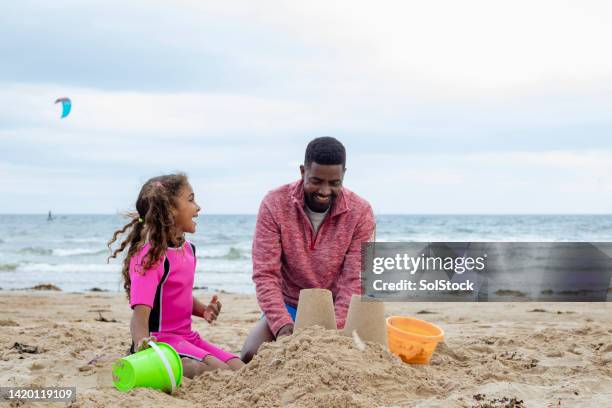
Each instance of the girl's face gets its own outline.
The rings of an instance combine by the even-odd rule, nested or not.
[[[189,183],[181,188],[175,202],[176,206],[174,213],[175,226],[181,231],[185,233],[195,233],[196,229],[196,223],[193,219],[197,217],[200,210],[201,209],[195,201],[193,189]]]

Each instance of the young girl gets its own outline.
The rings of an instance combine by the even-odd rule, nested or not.
[[[130,328],[133,342],[131,352],[148,347],[148,341],[156,340],[170,344],[182,358],[185,376],[192,377],[206,371],[220,368],[237,370],[244,365],[238,357],[205,341],[191,327],[191,315],[201,317],[211,323],[218,317],[221,307],[215,296],[209,304],[205,305],[193,297],[192,292],[196,263],[196,250],[194,245],[185,239],[185,233],[194,233],[196,229],[195,219],[201,209],[195,201],[193,190],[184,174],[174,174],[152,178],[143,185],[136,203],[137,213],[132,214],[132,221],[113,234],[108,246],[117,240],[118,235],[129,231],[128,236],[109,258],[116,258],[127,246],[128,250],[123,266],[124,287],[133,310]]]

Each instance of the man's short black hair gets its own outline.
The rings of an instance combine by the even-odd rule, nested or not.
[[[346,158],[346,152],[344,146],[337,139],[327,136],[314,138],[307,146],[305,154],[304,165],[307,166],[314,162],[323,165],[341,165],[345,168]]]

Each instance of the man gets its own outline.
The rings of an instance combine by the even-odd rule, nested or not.
[[[293,326],[300,290],[308,288],[324,288],[332,291],[338,328],[344,327],[348,307],[352,294],[360,294],[361,244],[374,239],[375,222],[372,210],[368,202],[342,186],[345,172],[346,155],[344,146],[337,140],[331,137],[321,137],[313,140],[308,144],[305,155],[304,164],[300,166],[301,180],[280,187],[268,193],[262,202],[259,210],[252,249],[253,275],[258,302],[264,314],[252,330],[244,344],[241,357],[244,362],[250,362],[262,343],[293,333]]]

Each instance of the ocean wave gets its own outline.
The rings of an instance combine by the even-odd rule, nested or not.
[[[206,271],[202,273],[196,273],[195,279],[196,285],[212,287],[219,287],[219,285],[228,285],[225,287],[238,286],[245,286],[249,287],[253,285],[251,278],[253,276],[249,273],[241,272],[226,272]],[[232,291],[237,291],[237,289],[233,289]]]
[[[57,256],[64,257],[84,255],[99,255],[107,253],[107,249],[101,249],[79,248],[74,248],[70,249],[56,249],[52,250],[52,255]]]
[[[20,265],[12,263],[8,263],[6,264],[0,264],[0,271],[15,271],[18,267]]]
[[[26,247],[18,250],[17,252],[21,254],[26,254],[44,256],[49,256],[49,255],[61,257],[82,256],[84,255],[89,256],[100,255],[105,253],[108,251],[106,249],[94,248],[63,248],[51,249],[40,247]]]
[[[471,233],[475,232],[474,229],[466,227],[455,227],[454,230],[455,233]]]
[[[198,258],[205,259],[214,259],[233,260],[250,259],[250,257],[244,254],[238,249],[234,247],[230,247],[228,251],[225,254],[221,255],[203,255],[202,257],[198,257]]]
[[[42,272],[46,273],[48,272],[55,273],[78,272],[88,273],[89,272],[106,272],[110,273],[119,272],[121,269],[121,265],[115,264],[58,264],[36,263],[30,263],[26,264],[21,264],[17,267],[17,271],[30,272]]]
[[[83,237],[65,236],[67,244],[68,243],[104,243],[108,240],[98,237]]]
[[[39,247],[26,247],[19,250],[18,249],[18,253],[24,254],[45,255],[52,255],[53,250]]]

